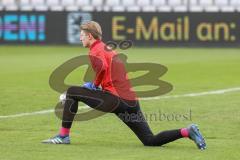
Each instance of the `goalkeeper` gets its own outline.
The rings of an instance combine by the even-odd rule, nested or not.
[[[202,150],[206,148],[206,143],[196,124],[189,125],[188,127],[164,131],[157,134],[153,134],[142,112],[136,95],[132,88],[123,64],[117,56],[116,51],[106,50],[105,44],[101,41],[102,35],[102,31],[100,26],[97,22],[89,21],[80,26],[81,31],[80,35],[80,39],[84,47],[89,48],[89,57],[92,67],[95,72],[95,79],[91,82],[87,82],[82,86],[73,86],[67,89],[62,119],[62,125],[59,132],[55,137],[42,141],[43,143],[56,144],[70,144],[70,131],[73,121],[78,109],[78,101],[82,102],[94,109],[115,114],[124,123],[130,128],[142,143],[145,146],[160,146],[184,137],[188,138],[194,141],[198,148]]]

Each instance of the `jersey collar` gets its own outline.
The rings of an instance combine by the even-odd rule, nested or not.
[[[97,44],[101,42],[101,40],[97,40],[90,46],[90,50],[92,50],[93,47],[97,45]]]

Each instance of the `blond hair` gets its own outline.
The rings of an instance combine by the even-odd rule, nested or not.
[[[100,24],[94,21],[88,21],[86,22],[81,25],[80,26],[80,30],[82,30],[91,34],[95,39],[100,39],[101,41],[102,37],[102,30],[100,25],[98,25]]]

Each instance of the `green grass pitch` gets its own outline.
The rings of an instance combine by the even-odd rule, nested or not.
[[[68,160],[74,160],[78,159],[85,160],[136,160],[152,160],[165,159],[174,160],[178,159],[183,160],[188,160],[192,159],[197,160],[230,160],[239,159],[240,140],[240,91],[193,97],[185,97],[162,99],[158,99],[140,102],[142,110],[147,114],[155,113],[160,111],[167,114],[187,114],[191,111],[191,119],[171,120],[164,119],[148,121],[154,133],[164,130],[184,127],[191,123],[197,123],[206,139],[208,147],[206,151],[199,151],[193,142],[186,139],[182,139],[172,143],[168,144],[163,147],[144,147],[131,131],[112,114],[107,114],[101,117],[88,121],[74,123],[71,134],[72,145],[52,145],[40,144],[41,140],[54,136],[58,132],[61,122],[53,113],[0,119],[0,160],[57,160],[61,159]],[[12,46],[0,46],[0,116],[4,116],[53,109],[58,99],[59,93],[51,89],[48,83],[49,77],[53,70],[64,62],[79,55],[87,54],[87,50],[80,47],[52,46],[34,46],[30,47]],[[148,62],[159,63],[168,67],[168,71],[161,79],[171,83],[175,88],[168,95],[181,95],[191,93],[195,93],[206,92],[216,90],[240,87],[240,49],[206,49],[192,48],[188,49],[182,48],[133,48],[123,52],[128,56],[128,62]],[[83,69],[77,69],[68,78],[66,82],[70,84],[82,84]]]

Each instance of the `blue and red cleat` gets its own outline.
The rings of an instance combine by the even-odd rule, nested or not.
[[[189,138],[194,141],[197,146],[200,150],[205,150],[206,148],[206,143],[202,135],[199,130],[198,126],[195,124],[191,124],[191,125],[187,127],[187,128],[189,132]]]

